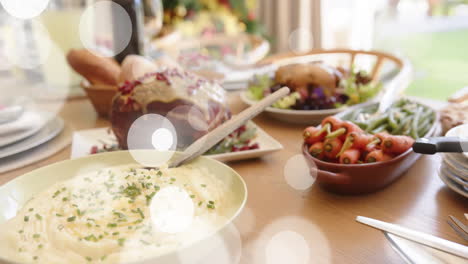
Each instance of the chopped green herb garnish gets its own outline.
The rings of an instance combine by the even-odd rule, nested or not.
[[[150,245],[150,243],[144,240],[140,240],[141,243],[145,245]]]
[[[160,189],[161,188],[157,185],[154,186],[155,191],[159,191]]]
[[[117,227],[117,224],[115,223],[108,223],[107,226],[109,228],[113,228]]]
[[[120,246],[124,246],[125,240],[125,238],[120,238],[116,241],[118,241],[118,245]]]
[[[112,235],[114,236],[119,235],[119,232],[113,232]]]
[[[98,240],[93,234],[85,237],[83,238],[87,241],[97,242]]]
[[[41,220],[42,220],[42,216],[39,214],[35,214],[36,219]]]
[[[43,247],[42,243],[41,245],[40,243],[38,246],[38,249],[42,249]]]
[[[92,224],[90,223],[88,223],[86,224],[88,228],[91,228],[92,226]]]
[[[195,198],[195,195],[190,195],[190,198],[193,198],[191,199]]]
[[[78,216],[80,216],[84,215],[85,211],[81,211],[80,209],[76,209],[78,210],[76,211]]]
[[[29,220],[29,216],[24,216],[24,222],[28,222]]]
[[[139,188],[138,188],[135,184],[129,185],[121,191],[127,197],[134,198],[141,194],[141,192]]]
[[[209,201],[209,204],[214,204],[214,201]]]
[[[35,209],[33,208],[29,208],[29,210],[27,211],[31,212]]]
[[[205,184],[201,184],[201,187],[205,188],[207,185]]]
[[[76,217],[77,216],[70,216],[72,217],[68,217],[67,220],[68,222],[72,222],[75,221]]]
[[[88,256],[87,255],[86,260],[89,262],[93,261],[92,260],[92,258]]]
[[[52,198],[56,198],[60,193],[60,190],[58,190],[53,194]]]
[[[112,213],[117,216],[119,218],[126,218],[126,215],[122,213],[115,211]]]
[[[38,256],[34,256],[33,259],[33,260],[37,260],[38,258]]]
[[[158,171],[157,174],[158,176],[162,176],[162,172],[160,171]]]
[[[144,219],[145,217],[145,216],[141,209],[139,208],[137,208],[137,212],[139,213],[140,217]]]
[[[147,205],[149,205],[149,204],[151,200],[154,196],[156,193],[157,192],[153,192],[150,194],[145,196],[146,198]]]
[[[56,216],[59,217],[63,217],[63,215],[58,213],[56,213]]]
[[[19,230],[18,233],[20,234],[24,233],[24,230]]]
[[[198,206],[201,206],[203,202],[201,200],[198,204]]]
[[[207,204],[207,208],[211,209],[215,209],[215,206],[212,204]]]
[[[37,234],[33,234],[33,238],[35,239],[40,238],[40,234],[35,233]]]
[[[101,260],[102,261],[103,261],[108,257],[105,255],[100,258]]]
[[[171,178],[171,179],[169,180],[173,182],[177,180],[175,178]]]
[[[67,197],[63,197],[62,200],[64,202],[68,201],[68,198]]]

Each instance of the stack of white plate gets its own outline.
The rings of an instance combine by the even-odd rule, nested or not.
[[[48,112],[33,110],[26,107],[20,104],[0,102],[0,165],[8,158],[9,159],[17,155],[23,154],[28,151],[46,143],[58,136],[65,126],[63,120]]]
[[[465,153],[446,153],[442,154],[442,163],[440,169],[439,175],[443,182],[451,189],[463,196],[468,198],[468,148]],[[468,124],[456,127],[447,132],[446,136],[451,137],[455,137],[468,138]]]

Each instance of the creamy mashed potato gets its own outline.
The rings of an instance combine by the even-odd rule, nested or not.
[[[157,256],[184,246],[207,235],[215,230],[225,221],[223,211],[224,205],[228,203],[225,185],[207,170],[203,168],[196,168],[189,165],[172,169],[149,170],[129,165],[104,169],[79,176],[64,182],[58,183],[31,199],[15,217],[1,226],[0,256],[17,262],[36,263],[115,263],[135,261]],[[151,210],[151,200],[162,190],[173,186],[185,193],[193,203],[193,219],[189,227],[178,233],[168,232],[157,225]],[[178,205],[173,200],[170,206]]]

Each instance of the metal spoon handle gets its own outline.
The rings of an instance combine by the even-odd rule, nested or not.
[[[288,87],[284,87],[266,97],[257,103],[251,106],[229,120],[203,136],[193,143],[180,155],[173,158],[169,163],[169,168],[177,167],[184,163],[189,161],[203,154],[239,127],[249,120],[253,118],[263,111],[267,107],[271,105],[280,99],[289,94],[290,90]]]

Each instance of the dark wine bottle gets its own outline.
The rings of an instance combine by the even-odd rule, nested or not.
[[[132,34],[129,42],[127,46],[119,53],[114,57],[120,64],[127,55],[135,54],[138,55],[145,55],[144,26],[144,12],[143,5],[141,0],[111,0],[119,5],[127,12],[132,23]],[[119,27],[118,16],[113,16],[113,29],[114,41],[121,41],[127,39],[126,32],[122,31]]]

